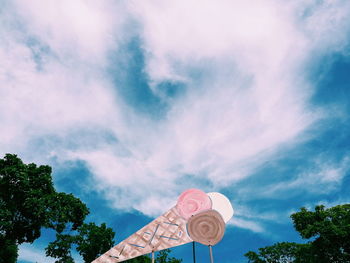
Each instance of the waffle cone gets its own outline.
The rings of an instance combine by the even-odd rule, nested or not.
[[[92,262],[93,263],[103,263],[120,262],[146,254],[157,251],[185,244],[194,241],[187,235],[186,226],[187,221],[178,214],[176,207],[174,207],[163,214],[135,233],[124,240]]]

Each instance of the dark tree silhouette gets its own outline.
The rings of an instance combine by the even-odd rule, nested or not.
[[[16,262],[18,245],[23,243],[32,242],[41,236],[41,227],[51,228],[55,230],[59,233],[68,228],[75,230],[82,224],[84,219],[89,212],[85,204],[71,194],[59,193],[55,190],[52,182],[51,171],[51,167],[45,165],[41,166],[34,164],[25,164],[15,155],[7,154],[4,158],[0,160],[0,244],[1,250],[0,254],[2,262]]]
[[[251,251],[245,254],[249,262],[254,263],[287,263],[291,262],[298,263],[350,263],[350,203],[333,207],[327,209],[323,206],[316,206],[314,211],[310,211],[305,208],[301,208],[301,211],[291,215],[295,229],[299,232],[302,238],[307,239],[311,239],[308,243],[304,244],[291,243],[287,242],[279,243],[259,249],[258,253]]]

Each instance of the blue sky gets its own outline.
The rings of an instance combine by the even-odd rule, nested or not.
[[[350,142],[350,2],[346,0],[298,1],[193,1],[81,1],[4,1],[0,2],[0,154],[15,153],[25,161],[52,165],[56,189],[71,193],[82,199],[92,211],[86,220],[100,223],[105,222],[116,231],[116,243],[122,240],[173,205],[181,191],[194,187],[209,192],[222,192],[231,200],[236,213],[228,225],[224,240],[214,248],[214,257],[221,262],[246,262],[243,253],[280,241],[301,241],[292,226],[289,215],[303,206],[311,208],[318,204],[329,206],[349,202],[350,164],[349,150]],[[54,262],[44,256],[44,246],[54,237],[52,232],[45,230],[41,238],[32,244],[20,246],[20,262]],[[173,248],[173,254],[190,262],[191,246]],[[207,249],[198,245],[198,257],[208,261]],[[82,262],[77,254],[77,262]]]

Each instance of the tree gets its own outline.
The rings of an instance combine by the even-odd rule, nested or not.
[[[50,228],[56,231],[56,240],[50,242],[46,249],[46,255],[56,258],[56,263],[75,263],[71,253],[73,245],[83,258],[85,262],[90,262],[112,247],[114,244],[113,240],[115,233],[103,223],[99,226],[94,223],[84,223],[85,218],[89,211],[85,204],[79,199],[70,194],[58,192],[54,188],[51,175],[51,167],[46,165],[38,166],[35,164],[25,164],[16,155],[8,154],[0,161],[0,263],[11,263],[16,262],[18,250],[18,245],[27,242],[31,243],[41,236],[41,228]],[[159,252],[156,262],[179,263],[180,261],[173,258],[168,258],[169,251]],[[150,262],[148,257],[144,256],[134,260],[134,262]]]
[[[149,256],[143,255],[138,257],[125,261],[127,263],[151,263],[151,258]]]
[[[169,257],[169,253],[172,251],[169,249],[158,251],[155,259],[155,263],[181,263],[182,261],[181,259],[177,259],[173,257]],[[151,263],[151,258],[147,256],[144,255],[125,261],[127,263]]]
[[[45,250],[46,250],[46,256],[54,257],[59,259],[54,262],[57,263],[74,263],[74,259],[72,258],[71,251],[71,247],[75,240],[76,239],[72,236],[67,234],[61,234],[57,233],[56,236],[56,240],[52,242],[49,243]]]
[[[18,246],[11,240],[0,240],[0,261],[1,263],[6,262],[16,262],[16,260],[18,256]]]
[[[83,258],[85,262],[90,262],[97,258],[112,247],[114,243],[113,239],[115,234],[111,228],[107,228],[105,223],[102,223],[100,227],[93,223],[88,224],[84,223],[75,232],[75,234],[56,234],[56,241],[50,242],[46,250],[46,255],[52,257],[57,258],[56,263],[64,262],[68,262],[73,263],[74,261],[71,254],[72,245],[76,245],[76,249]]]
[[[0,160],[0,245],[1,249],[0,258],[1,262],[15,262],[17,257],[17,250],[18,245],[27,242],[31,243],[41,236],[41,227],[51,228],[55,230],[59,233],[66,229],[76,230],[82,223],[89,211],[85,204],[79,199],[70,194],[61,193],[57,193],[52,182],[51,171],[51,167],[45,165],[39,166],[35,164],[25,164],[15,155],[7,154],[4,158]]]
[[[310,243],[313,254],[319,263],[326,262],[331,262],[335,263],[340,262],[350,262],[350,204],[346,204],[344,205],[340,205],[327,209],[323,205],[316,206],[315,211],[309,211],[305,208],[302,208],[300,212],[291,215],[295,228],[304,239],[314,239]]]
[[[107,228],[105,223],[102,223],[100,227],[94,224],[96,223],[90,223],[88,224],[83,224],[78,230],[79,234],[76,239],[77,248],[76,248],[79,253],[83,258],[85,262],[90,262],[98,257],[115,245],[113,239],[115,235],[111,228]]]
[[[248,262],[255,263],[289,263],[293,262],[298,263],[311,263],[310,258],[305,255],[308,253],[309,244],[299,244],[291,242],[280,242],[282,243],[277,243],[271,246],[264,247],[259,249],[259,253],[250,251],[244,255],[249,259]]]
[[[169,257],[169,253],[172,251],[169,249],[164,249],[166,250],[162,250],[157,253],[157,256],[155,260],[156,263],[180,263],[182,262],[181,258],[180,260],[173,257]]]
[[[245,255],[251,263],[284,263],[288,262],[301,263],[305,262],[312,263],[350,263],[350,204],[345,204],[326,209],[324,206],[316,206],[314,211],[310,211],[305,208],[301,208],[301,211],[291,215],[295,229],[299,232],[302,238],[307,239],[312,239],[306,244],[301,244],[284,242],[258,249],[259,253],[249,251]]]
[[[26,165],[15,155],[11,155],[7,154],[4,159],[0,159],[0,209],[1,213],[0,224],[0,228],[1,240],[14,241],[17,245],[26,242],[32,242],[40,236],[40,229],[47,221],[45,214],[45,206],[50,196],[55,193],[52,183],[50,167],[46,166],[37,167],[34,164]]]
[[[45,225],[45,227],[51,228],[55,230],[59,233],[61,233],[65,230],[68,231],[73,230],[77,230],[83,223],[85,218],[89,211],[85,204],[81,200],[77,198],[72,194],[60,193],[56,193],[50,196],[47,201],[46,206],[47,217],[48,219]]]

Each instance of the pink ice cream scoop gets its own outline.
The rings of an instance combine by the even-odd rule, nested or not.
[[[185,191],[179,196],[177,203],[176,208],[178,212],[183,218],[187,220],[188,219],[193,215],[194,215],[201,211],[211,209],[212,207],[211,199],[209,197],[206,193],[198,189],[189,189]]]

